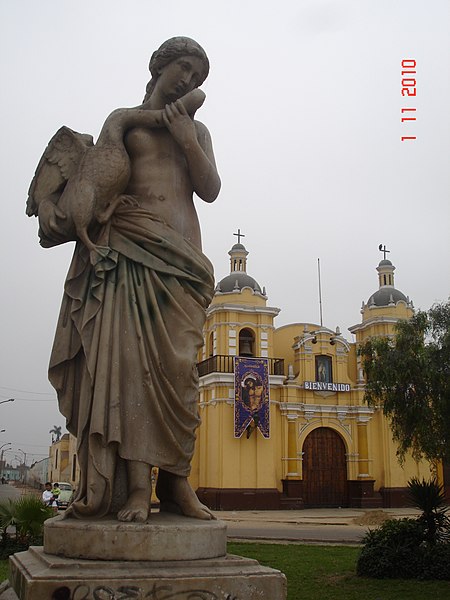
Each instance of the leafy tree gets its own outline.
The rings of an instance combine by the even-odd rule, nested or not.
[[[373,338],[364,343],[360,349],[366,380],[365,398],[370,406],[381,406],[385,415],[390,419],[394,438],[399,444],[398,456],[403,460],[406,452],[411,451],[415,459],[425,458],[431,462],[438,460],[450,461],[450,301],[433,306],[429,311],[419,311],[408,321],[399,321],[396,326],[396,335],[388,338]]]

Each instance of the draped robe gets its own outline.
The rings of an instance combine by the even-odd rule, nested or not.
[[[114,499],[118,494],[119,462],[140,461],[181,476],[188,476],[195,442],[195,430],[199,424],[197,400],[198,378],[195,365],[198,350],[203,344],[202,330],[206,309],[213,295],[213,271],[210,261],[176,231],[150,212],[134,206],[119,206],[102,235],[110,250],[108,255],[92,267],[86,247],[77,243],[67,278],[49,366],[49,379],[57,391],[60,409],[67,421],[67,428],[77,439],[77,453],[81,474],[80,484],[70,512],[79,517],[101,517],[115,510]]]

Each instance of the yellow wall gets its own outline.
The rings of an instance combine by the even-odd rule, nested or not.
[[[48,480],[52,482],[70,482],[69,446],[69,434],[64,434],[58,442],[54,442],[50,447],[49,455]]]
[[[411,305],[402,301],[387,307],[363,306],[361,323],[350,329],[356,336],[356,343],[350,343],[339,332],[311,323],[295,323],[276,328],[273,323],[279,309],[268,309],[264,298],[248,289],[236,293],[216,295],[208,312],[204,331],[205,345],[199,360],[214,354],[237,355],[239,330],[249,326],[255,333],[256,356],[261,356],[261,332],[265,333],[267,357],[284,359],[284,377],[271,379],[271,434],[267,441],[255,430],[248,440],[244,434],[240,439],[233,438],[233,374],[213,373],[200,379],[200,412],[202,424],[199,430],[191,478],[194,488],[244,489],[249,488],[274,488],[281,492],[283,479],[302,480],[302,449],[307,436],[317,427],[327,427],[336,431],[344,442],[347,459],[347,478],[354,481],[374,480],[375,491],[385,488],[404,488],[412,476],[430,476],[430,466],[425,463],[417,464],[409,457],[403,465],[399,464],[389,425],[382,413],[369,408],[364,401],[364,380],[357,349],[360,343],[371,336],[394,335],[394,327],[398,319],[409,318],[413,313]],[[316,381],[316,359],[318,355],[331,357],[333,382],[349,385],[349,391],[330,392],[305,389],[305,381]],[[230,331],[236,332],[236,346],[230,347]],[[210,344],[212,332],[214,336],[214,347]]]

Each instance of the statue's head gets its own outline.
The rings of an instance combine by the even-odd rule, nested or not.
[[[209,60],[203,48],[194,40],[190,38],[180,36],[171,38],[163,43],[152,55],[150,60],[149,67],[152,77],[146,88],[146,95],[143,102],[148,100],[154,88],[162,69],[167,65],[178,58],[184,56],[192,56],[200,59],[204,67],[199,81],[198,86],[202,84],[208,75],[209,71]]]

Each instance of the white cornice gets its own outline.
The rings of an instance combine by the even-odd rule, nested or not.
[[[208,317],[213,314],[218,312],[225,311],[234,312],[264,314],[276,316],[280,313],[281,309],[274,307],[258,307],[252,305],[248,306],[240,304],[213,304],[207,309],[206,313]]]
[[[258,329],[258,328],[263,329],[269,329],[273,330],[276,328],[272,325],[268,324],[259,324],[252,321],[236,322],[225,320],[227,321],[222,321],[213,323],[208,326],[204,326],[206,331],[210,331],[224,325],[229,327],[230,329],[239,328],[243,327],[248,326]]]
[[[214,372],[203,376],[199,378],[199,389],[205,388],[216,385],[229,385],[234,386],[234,373],[226,373]]]
[[[395,324],[403,318],[399,317],[395,317],[385,316],[377,316],[367,320],[359,324],[349,327],[348,330],[352,333],[359,331],[368,327],[372,325],[383,323]]]
[[[199,378],[199,389],[207,388],[212,386],[223,385],[229,385],[234,386],[234,373],[222,373],[214,372],[203,376]],[[285,375],[269,375],[269,383],[270,387],[279,387],[283,386],[285,379]]]
[[[335,416],[341,419],[345,418],[370,420],[375,411],[375,410],[366,406],[320,405],[322,404],[314,404],[287,402],[280,402],[280,408],[281,414],[286,415],[289,413],[296,413],[310,419],[325,416]]]

